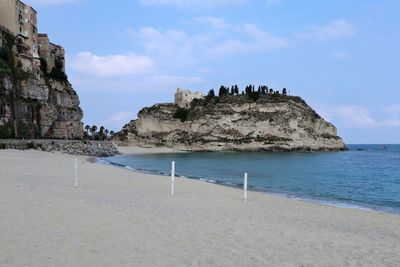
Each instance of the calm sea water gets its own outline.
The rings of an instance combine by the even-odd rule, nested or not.
[[[170,172],[172,159],[176,162],[176,175],[232,186],[243,186],[243,173],[247,172],[249,176],[249,189],[283,194],[289,197],[300,198],[327,204],[357,208],[367,208],[381,210],[389,212],[400,213],[400,145],[348,145],[349,150],[344,152],[287,153],[255,152],[209,153],[180,153],[131,155],[112,157],[103,160],[109,163],[123,167],[129,167],[136,170],[168,175]]]

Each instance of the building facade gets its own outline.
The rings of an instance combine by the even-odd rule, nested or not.
[[[17,38],[17,44],[21,49],[26,51],[28,55],[37,58],[39,57],[38,50],[38,43],[37,20],[37,13],[35,9],[19,0],[0,0],[0,25],[11,31]]]

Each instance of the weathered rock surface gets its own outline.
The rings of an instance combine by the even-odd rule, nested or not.
[[[119,154],[118,150],[116,146],[113,142],[99,141],[75,140],[24,140],[0,139],[0,149],[16,149],[20,150],[33,149],[49,152],[59,152],[74,155],[91,156],[102,157],[113,156]]]
[[[159,104],[141,110],[138,115],[138,119],[132,121],[123,127],[122,131],[117,134],[117,138],[120,142],[142,146],[163,146],[192,151],[249,150],[284,151],[301,151],[344,150],[345,146],[341,138],[337,136],[337,130],[333,125],[323,119],[299,97],[276,94],[261,95],[257,101],[253,101],[249,97],[242,95],[233,96],[229,95],[218,98],[211,98],[195,99],[191,104],[190,108],[186,110],[180,108],[175,104]]]
[[[57,70],[53,68],[53,74],[46,67],[51,64],[24,54],[11,35],[4,30],[0,29],[1,48],[0,67],[0,138],[45,138],[68,139],[79,139],[83,137],[83,132],[81,120],[83,116],[83,112],[79,106],[79,98],[64,74],[61,69],[57,74]],[[61,56],[52,60],[58,60],[59,69],[63,68],[64,60]]]

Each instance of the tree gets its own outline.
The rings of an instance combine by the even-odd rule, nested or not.
[[[246,85],[245,91],[246,95],[250,95],[252,92],[252,87],[253,89],[252,85],[248,85],[247,87]]]
[[[219,95],[220,97],[228,94],[229,92],[229,90],[224,86],[222,84],[219,90]]]
[[[99,130],[99,136],[103,141],[104,139],[104,133],[105,127],[103,126],[101,126]]]
[[[105,129],[104,134],[105,132],[105,138],[107,139],[109,131],[108,129]]]
[[[93,139],[94,134],[97,130],[97,126],[95,125],[93,125],[90,130],[92,138]]]
[[[287,95],[287,89],[285,88],[283,88],[282,93],[282,95]]]
[[[208,93],[208,97],[214,98],[215,96],[215,94],[214,89],[211,89]]]
[[[114,136],[115,132],[114,131],[110,131],[110,135],[111,137]]]
[[[88,125],[86,125],[85,128],[87,134],[89,134],[89,131],[91,127]]]
[[[235,94],[239,94],[239,89],[237,85],[236,86],[235,84],[234,89]]]

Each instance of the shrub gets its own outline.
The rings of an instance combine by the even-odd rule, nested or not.
[[[11,75],[12,71],[9,66],[4,60],[0,59],[0,75],[2,74]]]
[[[58,68],[53,67],[49,75],[49,77],[54,79],[61,80],[67,80],[67,75],[60,69],[56,69]]]
[[[16,137],[14,135],[14,130],[12,124],[13,123],[7,123],[1,126],[0,127],[0,139],[5,139],[12,138]]]
[[[6,47],[1,47],[0,50],[0,59],[1,59],[6,63],[9,65],[11,64],[11,52],[10,48]]]
[[[258,92],[249,92],[248,95],[248,97],[254,101],[257,101],[259,99],[260,95],[260,93]]]
[[[35,144],[34,146],[33,142],[28,142],[27,144],[27,148],[30,149],[34,149],[35,148]]]
[[[40,58],[40,68],[45,75],[47,74],[48,68],[47,62],[44,58]]]
[[[175,119],[179,119],[182,121],[180,122],[185,122],[187,119],[189,111],[183,108],[178,108],[174,114],[173,118],[174,117]]]

